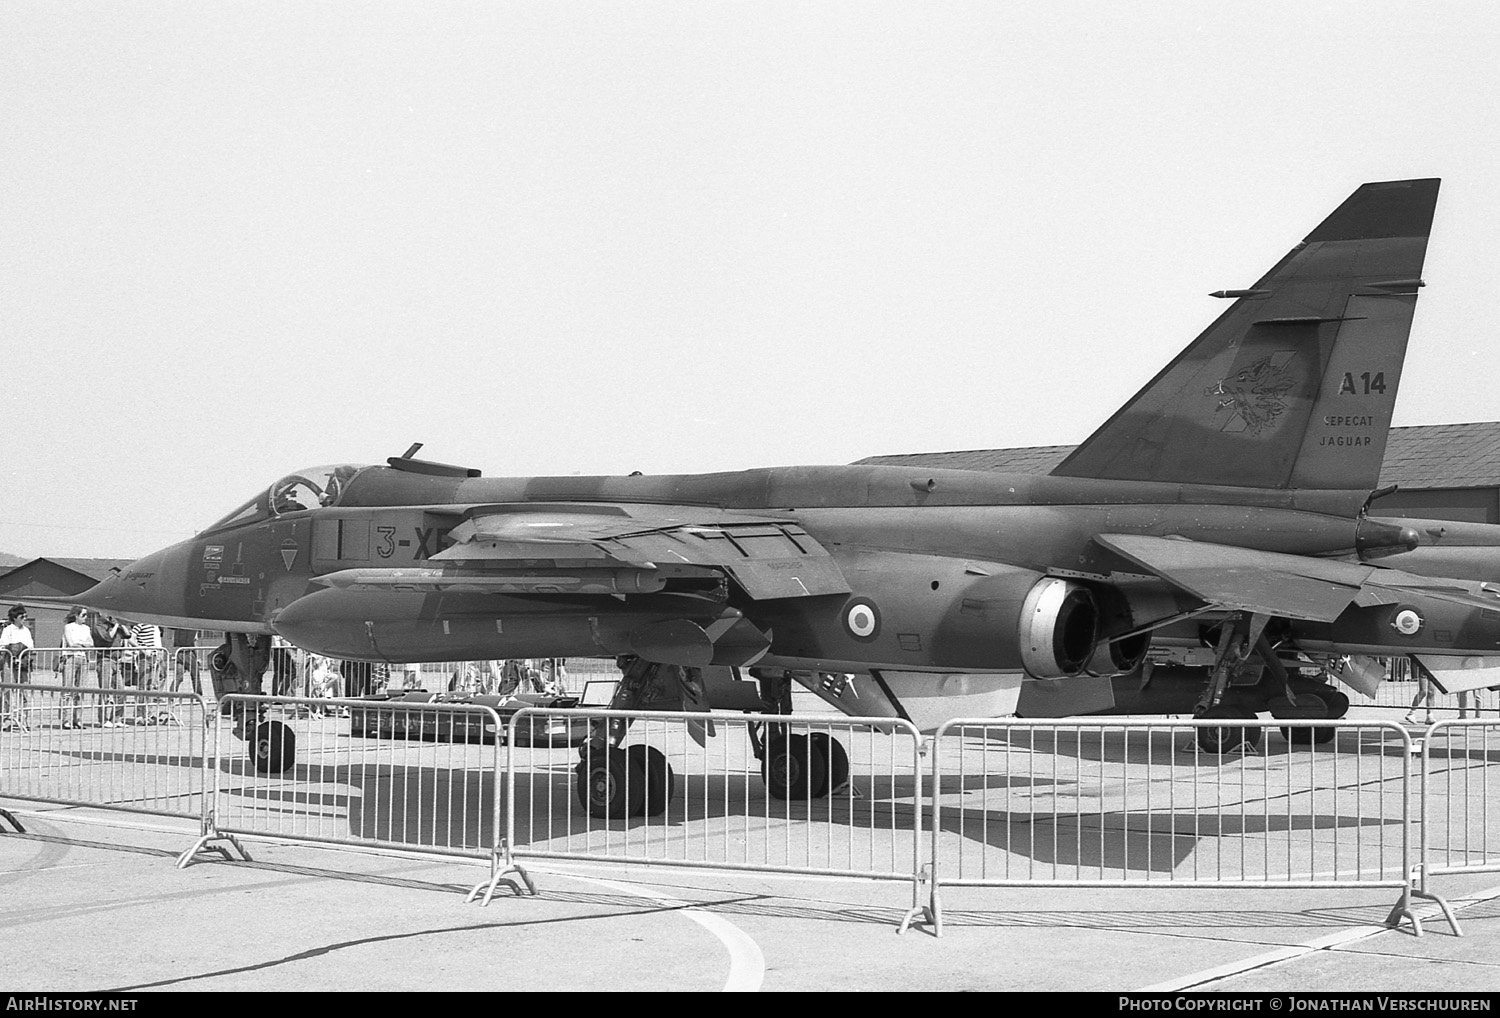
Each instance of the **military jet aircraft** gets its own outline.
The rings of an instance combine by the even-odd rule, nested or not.
[[[621,656],[626,667],[616,706],[758,705],[789,712],[791,682],[799,681],[851,716],[906,717],[929,729],[949,717],[1008,713],[1023,681],[1063,690],[1087,676],[1132,673],[1159,630],[1204,625],[1214,662],[1196,695],[1197,714],[1218,719],[1340,717],[1349,701],[1326,681],[1286,672],[1276,653],[1467,656],[1500,654],[1500,591],[1475,580],[1436,580],[1380,567],[1381,556],[1416,549],[1421,537],[1409,526],[1367,518],[1396,398],[1439,182],[1417,179],[1364,184],[1255,284],[1214,294],[1231,302],[1215,321],[1047,477],[873,466],[804,466],[694,475],[486,478],[478,470],[414,458],[417,446],[381,465],[344,465],[297,471],[263,489],[192,539],[146,557],[72,600],[127,617],[228,633],[214,671],[221,692],[256,691],[273,633],[326,656],[399,662],[554,656]],[[774,736],[755,746],[767,774],[817,774],[804,788],[825,788],[844,764],[836,742]],[[616,731],[600,765],[579,776],[579,796],[611,816],[624,768],[653,766],[621,751]],[[278,771],[290,761],[290,735],[254,717],[257,766]]]

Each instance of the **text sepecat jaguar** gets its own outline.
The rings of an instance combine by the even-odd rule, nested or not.
[[[320,654],[393,663],[543,656],[621,656],[625,675],[612,706],[790,710],[790,684],[798,681],[849,715],[908,718],[927,730],[952,717],[1012,713],[1023,686],[1036,685],[1059,711],[1084,710],[1097,683],[1138,671],[1159,632],[1208,636],[1211,665],[1196,673],[1190,706],[1202,717],[1337,718],[1349,705],[1325,672],[1287,671],[1280,658],[1294,652],[1317,664],[1356,654],[1499,665],[1500,594],[1479,581],[1435,578],[1381,567],[1382,557],[1417,547],[1413,529],[1365,516],[1387,442],[1438,189],[1435,178],[1364,184],[1252,287],[1221,292],[1229,308],[1047,477],[873,466],[801,466],[696,475],[488,478],[473,470],[413,458],[417,447],[382,464],[304,469],[278,481],[192,539],[146,557],[76,599],[101,610],[171,626],[225,630],[229,639],[214,669],[219,692],[256,692],[273,633]],[[579,773],[579,793],[596,812],[612,815],[621,766],[643,767],[618,730],[596,732],[596,773]],[[837,772],[843,752],[827,740],[773,738],[755,738],[764,773]],[[258,766],[279,771],[292,760],[290,732],[254,717]],[[1220,749],[1245,730],[1227,726],[1207,744]],[[779,794],[828,787],[791,779]]]

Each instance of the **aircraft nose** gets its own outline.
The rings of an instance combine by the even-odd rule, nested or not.
[[[185,568],[188,544],[184,543],[151,554],[112,574],[76,598],[77,603],[111,614],[118,614],[136,621],[152,621],[154,617],[174,617],[183,615]]]

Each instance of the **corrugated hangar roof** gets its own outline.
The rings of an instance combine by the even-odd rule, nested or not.
[[[1380,479],[1381,485],[1398,484],[1404,489],[1461,488],[1500,486],[1500,422],[1398,427],[1391,430]],[[856,462],[868,465],[922,466],[1030,474],[1048,473],[1076,447],[1066,445],[872,456]]]

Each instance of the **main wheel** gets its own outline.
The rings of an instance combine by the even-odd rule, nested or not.
[[[842,788],[848,780],[849,772],[849,761],[847,753],[841,743],[826,732],[813,732],[809,738],[822,755],[825,761],[828,775],[826,791],[830,793]]]
[[[1325,691],[1319,691],[1316,695],[1327,704],[1327,718],[1332,719],[1339,719],[1346,716],[1351,705],[1349,698],[1341,691],[1331,688]]]
[[[576,790],[579,800],[592,817],[602,819],[623,819],[639,813],[644,800],[647,781],[646,773],[641,763],[631,758],[624,749],[611,748],[600,752],[590,753],[578,764]]]
[[[1280,731],[1289,744],[1299,746],[1329,743],[1334,737],[1337,731],[1332,728],[1281,727]],[[1297,692],[1296,696],[1298,712],[1302,717],[1309,719],[1321,719],[1342,716],[1342,714],[1335,714],[1322,693]],[[1348,709],[1348,700],[1336,691],[1330,691],[1344,700],[1344,711]]]
[[[767,744],[762,766],[763,777],[771,797],[787,800],[802,800],[824,795],[827,790],[827,763],[820,748],[805,736],[794,735],[781,739],[777,739]]]
[[[633,765],[639,767],[645,776],[643,802],[639,811],[642,815],[655,816],[664,812],[675,791],[675,775],[661,752],[653,747],[637,744],[627,748],[626,752]]]
[[[280,774],[292,767],[295,761],[296,734],[284,723],[277,721],[266,721],[256,726],[252,746],[252,758],[255,769],[261,773]]]
[[[1204,727],[1196,729],[1196,741],[1203,752],[1215,755],[1227,754],[1243,746],[1253,749],[1259,744],[1262,729],[1255,727],[1228,726],[1224,727]],[[1202,719],[1253,719],[1254,715],[1247,710],[1220,705],[1210,708],[1198,716]]]

